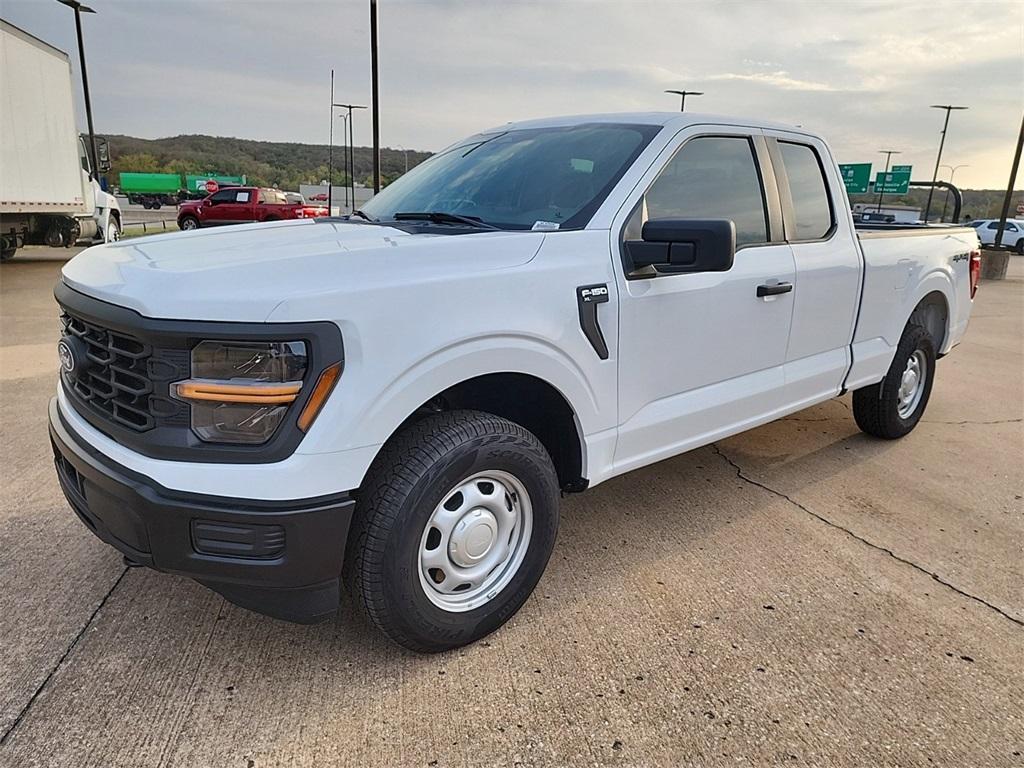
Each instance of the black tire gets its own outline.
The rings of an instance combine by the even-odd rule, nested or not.
[[[854,391],[853,396],[853,414],[858,427],[867,434],[884,439],[899,439],[914,429],[926,409],[934,380],[936,356],[931,336],[925,328],[917,325],[908,325],[904,332],[889,370],[882,382]],[[901,417],[899,392],[904,373],[912,356],[919,351],[923,354],[925,361],[925,378],[920,398],[910,413]]]
[[[1015,249],[1017,254],[1024,255],[1024,238],[1020,238],[1016,243]]]
[[[437,652],[469,644],[496,630],[513,616],[532,593],[548,562],[557,535],[559,488],[556,473],[547,451],[534,435],[517,424],[491,414],[465,410],[431,415],[406,427],[387,444],[373,464],[361,491],[348,541],[344,578],[354,601],[383,633],[400,645],[418,652]],[[511,473],[525,488],[532,506],[532,529],[521,564],[500,592],[481,606],[460,612],[441,609],[428,596],[420,575],[419,549],[434,510],[460,484],[483,470]]]
[[[0,251],[0,262],[6,262],[14,258],[18,248],[6,248]]]
[[[200,228],[200,223],[197,217],[189,215],[181,217],[178,222],[179,228],[184,231],[187,230],[195,230]]]

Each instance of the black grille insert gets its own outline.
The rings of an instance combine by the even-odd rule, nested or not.
[[[69,390],[88,406],[118,424],[140,432],[152,429],[156,425],[149,400],[154,388],[147,370],[147,363],[152,353],[149,346],[133,336],[98,325],[64,312],[61,317],[65,335],[83,342],[87,364],[70,374],[63,370],[61,376]]]

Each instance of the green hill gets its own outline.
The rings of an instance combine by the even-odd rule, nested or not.
[[[217,173],[227,175],[244,175],[251,184],[297,190],[300,184],[315,184],[327,178],[329,147],[325,145],[269,142],[201,135],[186,135],[151,140],[119,135],[108,135],[113,168],[109,178],[111,184],[118,185],[120,172],[159,172],[185,174]],[[407,154],[410,169],[431,155],[427,152],[381,148],[381,175],[385,184],[405,172]],[[356,146],[354,153],[355,177],[358,182],[372,184],[372,148]],[[333,179],[335,184],[343,184],[343,147],[335,146],[333,162]]]

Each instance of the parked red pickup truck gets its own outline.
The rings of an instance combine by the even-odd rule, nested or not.
[[[179,229],[192,230],[200,227],[326,216],[329,212],[326,207],[297,203],[290,203],[284,193],[277,189],[254,187],[227,187],[219,190],[198,201],[188,201],[180,205],[177,218]]]

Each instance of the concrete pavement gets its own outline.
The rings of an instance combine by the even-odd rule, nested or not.
[[[1024,272],[1024,259],[1013,257],[1008,281],[983,284],[965,342],[940,364],[931,402],[920,427],[901,442],[877,442],[858,433],[845,397],[720,443],[630,474],[565,500],[559,542],[538,591],[508,626],[472,647],[437,656],[416,656],[385,642],[346,607],[336,621],[307,628],[247,613],[188,580],[122,566],[120,557],[87,532],[66,506],[53,475],[44,410],[54,388],[58,326],[50,292],[65,252],[30,249],[0,269],[0,459],[4,468],[0,508],[0,766],[206,766],[731,765],[1024,766]]]

